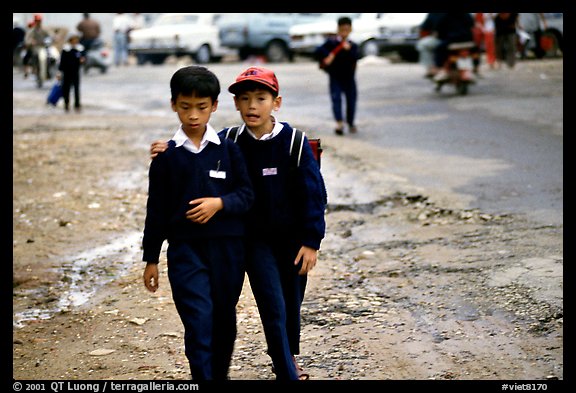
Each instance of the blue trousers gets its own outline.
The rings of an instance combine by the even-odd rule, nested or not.
[[[354,77],[343,79],[330,76],[329,79],[329,88],[332,110],[335,121],[343,121],[344,118],[342,109],[343,105],[342,96],[344,95],[346,102],[346,121],[350,127],[354,126],[357,98],[357,88],[356,81]]]
[[[297,265],[293,263],[300,248],[300,244],[283,239],[276,241],[263,241],[256,239],[248,239],[246,247],[246,269],[250,283],[259,311],[266,339],[269,354],[273,363],[277,380],[297,380],[298,378],[292,355],[300,353],[300,311],[307,281],[307,275],[298,275],[301,264]]]
[[[200,239],[192,241],[171,242],[167,249],[168,275],[175,305],[185,329],[184,337],[185,353],[189,361],[192,379],[197,380],[228,380],[228,373],[237,332],[236,321],[236,306],[242,289],[245,271],[244,258],[244,244],[242,238],[220,238],[218,239]]]

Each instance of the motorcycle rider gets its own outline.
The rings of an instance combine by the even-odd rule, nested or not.
[[[435,30],[439,43],[435,50],[435,61],[436,67],[441,70],[434,76],[434,81],[442,81],[448,79],[448,72],[445,68],[444,65],[448,57],[449,52],[448,48],[450,44],[461,42],[473,42],[473,28],[475,24],[473,16],[469,13],[444,13],[437,18]]]
[[[38,55],[39,51],[43,48],[44,44],[44,40],[50,36],[49,32],[45,30],[42,26],[42,16],[39,14],[35,14],[34,16],[32,28],[26,33],[25,40],[25,44],[30,54],[30,63],[25,65],[25,78],[28,74],[30,72],[32,67],[38,63]]]
[[[81,34],[80,42],[83,46],[85,51],[84,56],[88,50],[89,51],[93,43],[100,37],[101,31],[100,23],[96,20],[90,17],[90,13],[83,13],[83,17],[82,21],[78,23],[76,27],[77,31]]]
[[[437,73],[439,71],[436,65],[434,56],[436,47],[440,42],[435,33],[435,26],[438,18],[444,14],[442,13],[428,13],[425,19],[419,27],[419,38],[416,44],[416,48],[419,53],[419,62],[425,69],[425,78],[433,78]]]

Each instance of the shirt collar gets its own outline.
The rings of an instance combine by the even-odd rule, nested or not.
[[[199,152],[211,142],[220,145],[220,139],[217,133],[213,127],[209,124],[206,125],[206,130],[201,140],[200,147],[196,147],[188,137],[183,130],[181,124],[172,139],[176,142],[176,147],[182,146],[188,150],[195,152]]]
[[[274,124],[273,130],[269,133],[265,134],[260,138],[258,139],[252,131],[244,124],[242,126],[239,130],[239,134],[243,132],[245,128],[246,129],[249,135],[253,137],[255,139],[262,140],[266,140],[271,139],[278,135],[283,128],[284,126],[281,122],[276,120],[277,119],[273,117],[275,116],[271,116]]]

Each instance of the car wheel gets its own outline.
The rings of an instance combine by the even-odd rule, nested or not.
[[[159,65],[163,64],[167,57],[167,55],[163,54],[150,54],[152,55],[148,55],[148,58],[153,65]]]
[[[136,57],[137,61],[137,65],[144,65],[148,61],[148,57],[146,55],[142,54],[137,54]]]
[[[289,60],[289,55],[288,50],[285,44],[280,41],[273,41],[268,44],[265,53],[266,57],[269,62],[274,63],[284,62]]]
[[[209,46],[207,45],[202,45],[197,52],[195,58],[197,63],[201,64],[205,64],[210,62],[212,57],[211,50]]]
[[[362,57],[369,56],[378,56],[379,54],[379,47],[376,41],[374,40],[369,40],[365,42],[364,42],[361,47],[361,53]]]

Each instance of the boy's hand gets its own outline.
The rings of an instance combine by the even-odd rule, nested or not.
[[[151,158],[153,159],[155,157],[160,153],[164,152],[168,147],[168,143],[165,141],[161,140],[157,140],[151,144],[150,149]]]
[[[299,271],[299,275],[305,275],[313,269],[316,264],[317,260],[317,250],[303,245],[300,249],[298,254],[293,264],[297,266],[301,259],[302,261],[302,266]]]
[[[147,263],[143,274],[144,284],[150,292],[154,292],[158,289],[159,285],[158,278],[158,268],[156,263]]]
[[[218,211],[223,209],[223,202],[221,198],[217,197],[208,197],[204,198],[200,198],[193,200],[188,203],[191,205],[197,205],[186,212],[186,218],[196,223],[203,224],[207,223]]]
[[[325,66],[329,66],[333,61],[335,57],[336,56],[332,53],[329,53],[324,59],[323,61]]]

